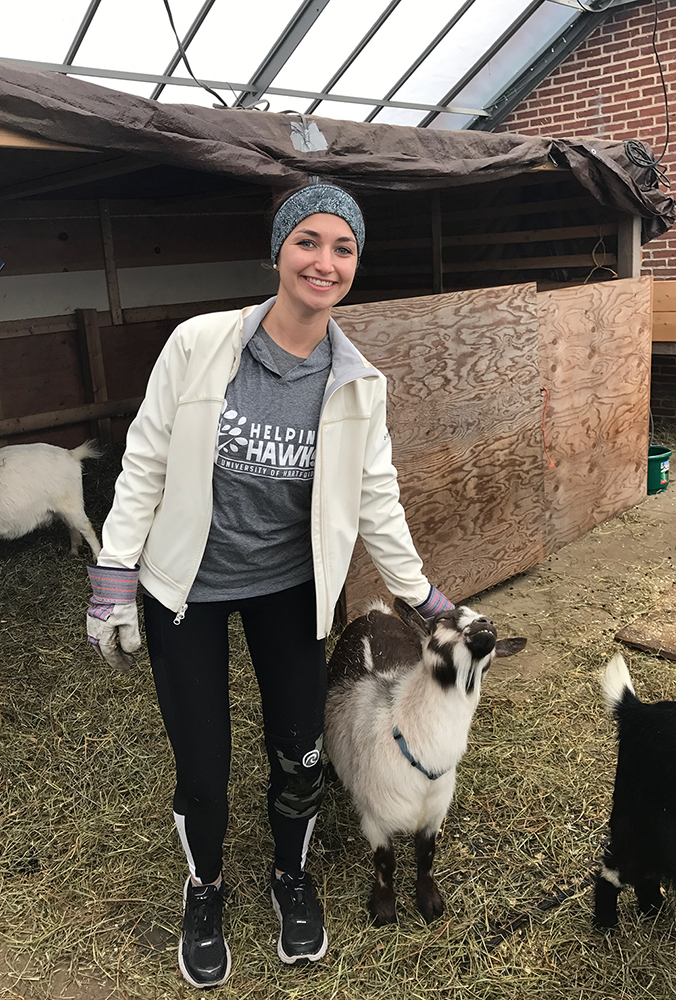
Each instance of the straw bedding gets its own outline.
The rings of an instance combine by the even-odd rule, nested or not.
[[[233,761],[231,822],[225,849],[225,876],[230,889],[225,925],[233,954],[233,976],[217,995],[238,1000],[433,1000],[473,1000],[662,998],[676,994],[674,901],[656,921],[638,920],[630,891],[621,897],[621,930],[610,939],[591,931],[591,877],[605,837],[615,760],[613,728],[601,709],[596,677],[613,646],[612,630],[593,628],[559,635],[559,666],[516,703],[502,693],[484,695],[472,728],[468,753],[460,766],[458,789],[438,846],[436,873],[447,903],[444,917],[427,927],[411,901],[414,871],[411,843],[399,844],[399,924],[379,930],[370,926],[364,905],[371,879],[369,851],[343,789],[331,784],[316,830],[310,862],[326,912],[330,946],[326,959],[308,968],[281,966],[275,952],[277,928],[267,889],[271,844],[265,813],[266,772],[257,690],[237,620],[232,622]],[[113,674],[94,657],[83,638],[88,590],[83,560],[69,558],[65,528],[56,525],[26,538],[0,544],[0,661],[2,717],[0,728],[1,839],[0,898],[0,997],[171,1000],[194,994],[177,972],[175,949],[185,865],[171,819],[172,759],[156,705],[146,652],[129,675]],[[632,673],[645,700],[676,696],[672,665],[648,655],[632,655]],[[86,506],[98,530],[109,506],[117,456],[87,465]],[[629,588],[618,579],[610,613],[620,617],[644,611],[656,596],[650,579]],[[528,622],[519,622],[495,619],[501,634],[528,633]],[[639,511],[618,520],[619,530],[631,532]],[[539,627],[562,631],[554,615]]]

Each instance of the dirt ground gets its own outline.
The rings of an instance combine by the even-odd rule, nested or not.
[[[673,485],[664,493],[648,497],[641,505],[599,526],[583,537],[567,545],[529,571],[490,589],[467,603],[494,619],[501,633],[523,634],[528,637],[528,647],[518,657],[495,661],[483,687],[484,694],[505,697],[516,703],[530,700],[534,689],[542,686],[550,674],[558,672],[572,645],[610,643],[619,629],[652,608],[659,597],[676,585],[676,489]]]
[[[472,746],[461,771],[459,791],[449,823],[449,831],[464,827],[464,839],[459,847],[458,832],[450,832],[440,848],[439,870],[445,881],[452,918],[430,937],[427,929],[414,926],[411,914],[405,913],[395,937],[373,930],[365,919],[359,899],[368,876],[368,856],[356,833],[345,800],[334,791],[330,794],[315,839],[315,849],[324,866],[334,865],[326,883],[333,887],[332,957],[311,971],[316,980],[315,999],[356,1000],[382,998],[383,983],[391,983],[390,963],[401,962],[411,978],[411,990],[401,996],[474,997],[493,1000],[507,996],[520,1000],[533,995],[608,998],[636,996],[637,983],[630,981],[633,967],[643,973],[636,956],[646,952],[659,964],[654,988],[650,986],[655,973],[645,973],[647,985],[641,995],[660,998],[668,995],[666,983],[670,981],[670,959],[660,966],[665,947],[673,947],[669,929],[663,929],[664,939],[652,941],[650,933],[631,929],[637,944],[624,937],[618,950],[605,959],[594,939],[588,938],[589,904],[582,879],[589,850],[597,850],[600,829],[607,820],[607,794],[602,790],[586,804],[587,788],[596,786],[600,766],[609,772],[612,766],[610,723],[605,734],[599,721],[603,716],[595,678],[608,656],[618,646],[614,638],[618,630],[652,608],[676,583],[676,482],[665,493],[647,498],[641,505],[601,525],[530,570],[473,598],[467,603],[494,619],[500,635],[525,635],[528,639],[527,649],[514,658],[495,661],[485,681],[481,708],[473,728]],[[20,886],[11,885],[12,871],[5,873],[7,888],[12,888],[16,917],[0,921],[0,997],[15,1000],[133,1000],[170,1000],[194,995],[177,976],[175,958],[176,913],[149,911],[147,902],[139,903],[139,915],[134,924],[134,900],[152,898],[152,886],[137,883],[140,869],[132,851],[118,874],[111,866],[109,892],[97,895],[114,897],[107,923],[100,932],[88,932],[93,943],[88,955],[73,937],[68,947],[55,945],[77,921],[77,899],[88,899],[84,889],[80,897],[77,868],[69,876],[73,898],[68,897],[68,882],[57,879],[58,853],[75,835],[65,829],[50,870],[45,860],[44,873],[36,872],[37,906],[51,907],[64,928],[44,933],[44,948],[28,926],[32,903],[20,918]],[[71,696],[80,700],[87,712],[87,697],[102,704],[110,716],[100,734],[90,721],[84,729],[84,761],[72,773],[74,782],[101,758],[87,759],[87,747],[102,745],[101,755],[115,744],[112,733],[125,733],[125,740],[118,740],[121,764],[111,755],[110,774],[102,762],[97,780],[110,790],[123,783],[126,772],[131,772],[129,783],[143,799],[138,812],[150,814],[147,827],[140,823],[133,835],[148,843],[149,857],[153,857],[162,882],[170,887],[161,900],[173,901],[174,884],[180,883],[180,856],[167,831],[171,825],[162,817],[156,821],[157,800],[167,796],[172,771],[156,718],[151,715],[138,722],[134,705],[152,703],[147,677],[142,673],[83,682],[83,668],[69,648],[60,653],[56,644],[61,626],[58,622],[51,636],[39,642],[39,663],[33,668],[27,652],[20,662],[26,672],[11,698],[7,688],[2,733],[17,740],[15,754],[26,753],[25,760],[47,784],[63,786],[60,801],[66,797],[69,778],[59,776],[66,765],[56,758],[51,771],[48,764],[53,729],[58,741],[77,743],[66,727],[75,724],[73,709],[66,703]],[[563,755],[567,759],[579,738],[572,728],[557,748],[551,736],[551,747],[527,734],[531,719],[534,734],[543,717],[560,705],[562,722],[555,718],[554,725],[562,728],[577,699],[576,691],[568,687],[569,680],[583,692],[579,701],[590,718],[582,720],[581,736],[592,731],[602,749],[588,752],[589,785],[579,794],[574,788],[580,762],[563,778],[557,773],[548,796],[525,789],[527,823],[519,813],[519,828],[509,810],[519,797],[519,782],[528,785],[527,772],[502,794],[487,770],[484,789],[481,763],[497,738],[519,761],[518,739],[529,740],[544,757],[549,754],[558,768]],[[573,871],[580,889],[564,906],[554,908],[541,926],[531,925],[530,937],[511,934],[499,949],[476,960],[477,965],[463,982],[460,978],[451,985],[449,969],[454,967],[448,956],[463,955],[474,939],[470,923],[463,924],[456,915],[466,912],[478,920],[487,905],[499,914],[517,899],[519,911],[536,894],[550,895],[562,885],[576,885]],[[239,964],[222,996],[306,1000],[312,994],[314,980],[299,973],[284,979],[279,969],[267,965],[267,951],[250,942],[260,933],[259,895],[254,878],[247,875],[238,905],[241,910],[251,909],[251,932],[243,926],[232,930],[240,945]],[[43,541],[20,540],[9,547],[4,577],[0,582],[12,594],[33,585],[23,571],[42,543],[50,556],[45,566],[54,567],[51,545],[60,552],[66,544],[64,531],[56,525]],[[120,854],[114,832],[108,840],[105,826],[91,827],[91,842],[87,848],[87,822],[103,814],[92,798],[90,812],[77,821],[78,836],[73,849],[79,867],[86,867],[86,857],[114,859]],[[509,888],[500,896],[491,892],[501,863],[510,874],[523,871],[525,888]],[[343,964],[350,971],[365,967],[375,980],[355,980],[353,986],[331,985]],[[551,829],[562,831],[573,843],[570,860],[562,855],[560,847],[548,845],[547,838]],[[235,792],[245,804],[241,815],[256,815],[257,806],[246,801],[251,780],[248,772],[242,775]],[[82,576],[81,567],[64,560],[52,584],[54,594],[67,578]],[[664,697],[676,698],[676,662],[662,669]],[[261,868],[255,849],[251,859],[251,832],[245,839],[249,846],[238,862],[244,872]],[[566,781],[584,804],[564,810],[556,798],[557,787],[570,795]],[[147,911],[151,913],[154,934],[160,934],[157,941],[141,942],[135,928],[145,926]],[[152,777],[157,786],[145,789],[150,780],[144,777],[152,756],[162,758],[161,778]],[[4,625],[8,644],[16,643],[22,626],[20,617]],[[240,745],[259,738],[253,714],[239,738]],[[566,982],[581,962],[585,966],[574,993],[566,994]],[[517,989],[501,977],[507,973],[527,978]],[[488,903],[475,899],[477,885],[485,883]],[[598,972],[587,970],[593,955],[606,965]],[[524,737],[510,736],[505,727],[510,720]],[[41,617],[44,611],[39,601],[30,611],[30,618]],[[86,601],[84,582],[69,585]],[[7,852],[7,858],[23,858],[20,845]],[[495,823],[484,810],[484,800],[496,811]],[[7,664],[7,676],[16,680],[16,666]],[[271,940],[275,932],[271,922],[262,929]],[[506,833],[512,824],[514,843],[510,848]],[[99,897],[94,905],[105,908],[111,901]],[[404,958],[390,955],[390,949],[401,948]],[[138,734],[137,765],[131,755]],[[43,748],[36,758],[30,756],[32,746]],[[457,978],[466,974],[456,958]],[[63,621],[63,634],[72,631],[72,625]],[[520,855],[522,840],[532,839]],[[501,848],[489,846],[493,835]],[[345,916],[337,903],[344,897]],[[35,913],[36,928],[41,926],[41,916]],[[35,821],[41,824],[39,803]],[[260,978],[270,976],[269,988]],[[40,695],[33,701],[32,686]],[[13,816],[14,802],[6,807]],[[85,846],[80,845],[80,826]],[[610,774],[603,779],[609,787]],[[443,972],[436,972],[435,960]],[[492,866],[484,874],[483,865]],[[552,993],[546,989],[551,979]],[[54,648],[47,648],[54,637]],[[627,650],[629,662],[634,654]],[[431,968],[422,970],[426,961]],[[17,718],[12,721],[12,707]]]

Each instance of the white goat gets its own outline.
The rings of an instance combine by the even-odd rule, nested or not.
[[[12,539],[20,537],[39,527],[49,524],[55,516],[64,521],[70,533],[71,553],[77,556],[84,536],[96,559],[101,547],[91,524],[84,511],[81,463],[83,459],[100,457],[102,453],[94,441],[88,441],[71,451],[49,444],[43,443],[12,445],[0,448],[0,538]]]
[[[370,612],[349,624],[339,639],[329,663],[329,683],[325,727],[325,746],[337,773],[351,795],[373,852],[376,878],[367,906],[377,926],[397,920],[393,882],[395,859],[392,838],[399,833],[415,834],[417,868],[416,903],[427,923],[443,913],[444,901],[431,875],[437,834],[454,795],[457,765],[466,750],[468,730],[480,697],[481,679],[495,656],[509,656],[526,646],[526,638],[499,639],[492,621],[464,606],[440,613],[427,621],[401,599],[394,600],[397,616],[380,601]]]

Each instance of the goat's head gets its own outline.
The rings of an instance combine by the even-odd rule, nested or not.
[[[401,620],[417,634],[421,642],[423,659],[427,662],[435,677],[443,687],[459,685],[469,694],[475,689],[477,680],[481,680],[494,658],[514,655],[526,646],[527,640],[522,637],[498,639],[496,627],[490,619],[464,606],[441,612],[429,619],[423,618],[416,609],[396,597],[394,607]]]

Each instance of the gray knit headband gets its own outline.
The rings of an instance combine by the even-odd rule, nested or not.
[[[335,215],[343,219],[350,227],[356,239],[359,259],[363,249],[365,238],[365,228],[364,221],[360,208],[352,197],[339,187],[328,184],[317,184],[308,186],[291,195],[281,206],[274,217],[271,242],[271,262],[276,263],[283,243],[296,226],[307,217],[316,213],[325,213]]]

